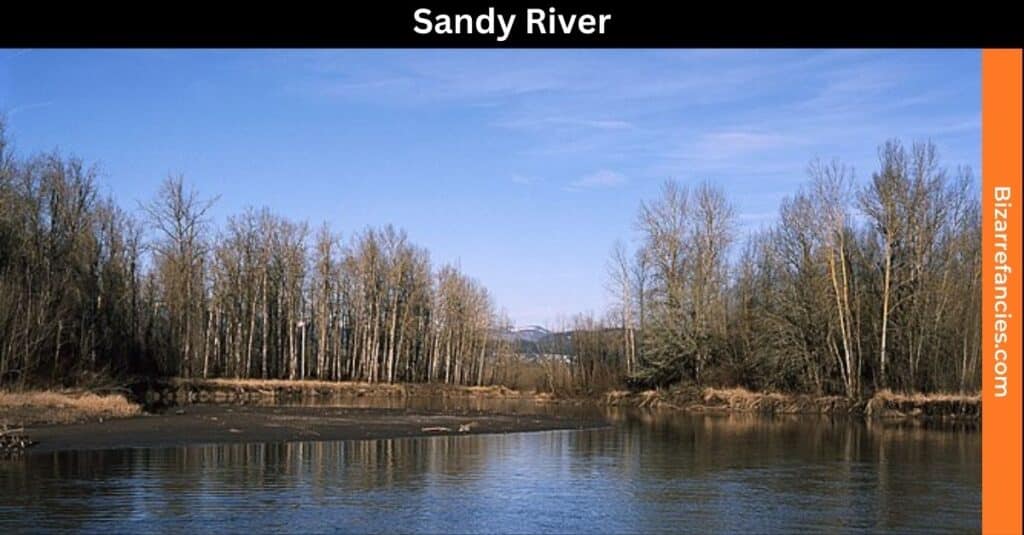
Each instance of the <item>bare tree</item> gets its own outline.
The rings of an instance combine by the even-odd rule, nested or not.
[[[180,361],[176,370],[187,378],[193,374],[193,362],[197,336],[202,328],[202,285],[204,265],[207,248],[204,238],[208,223],[206,214],[216,199],[201,200],[195,190],[186,190],[182,176],[172,176],[165,180],[156,199],[142,207],[149,217],[149,223],[160,233],[153,245],[156,254],[157,268],[163,275],[162,279],[163,285],[162,299],[170,317],[172,335],[171,344],[180,351]]]

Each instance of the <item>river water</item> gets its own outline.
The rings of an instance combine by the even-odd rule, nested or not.
[[[602,414],[612,425],[599,429],[490,435],[450,436],[366,441],[263,443],[32,454],[0,464],[0,533],[76,530],[113,533],[162,532],[418,532],[437,533],[640,532],[708,533],[717,532],[976,532],[980,530],[980,434],[975,430],[868,425],[863,422],[802,417],[704,416],[665,412],[608,410]]]

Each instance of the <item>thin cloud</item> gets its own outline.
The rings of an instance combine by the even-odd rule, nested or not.
[[[12,117],[18,114],[35,109],[43,108],[48,107],[55,103],[52,101],[44,101],[40,102],[30,103],[24,105],[16,106],[12,108],[7,112],[8,116]]]
[[[370,64],[354,61],[351,53],[316,53],[302,58],[303,71],[290,89],[321,97],[363,99],[390,102],[459,102],[464,105],[473,105],[483,101],[502,100],[540,92],[569,90],[573,87],[571,75],[562,66],[549,61],[531,61],[522,54],[510,56],[497,51],[452,53],[423,52],[412,55],[396,52],[380,53],[391,60]],[[493,60],[496,55],[502,55],[502,61]]]
[[[727,129],[697,135],[693,141],[685,142],[676,150],[667,153],[666,157],[675,162],[696,166],[696,170],[722,170],[731,169],[736,170],[751,166],[766,171],[777,163],[776,153],[805,145],[807,140],[794,135],[761,131],[753,129]]]
[[[635,126],[628,121],[612,119],[596,119],[561,117],[523,117],[516,119],[498,122],[496,126],[513,129],[534,130],[555,127],[577,128],[603,130],[619,130],[630,129]]]
[[[746,130],[736,130],[714,132],[704,135],[698,144],[698,149],[703,156],[714,158],[719,158],[779,148],[795,144],[798,140],[787,135]]]
[[[600,170],[583,177],[573,182],[569,185],[569,190],[601,189],[617,187],[623,185],[627,182],[627,178],[622,174],[609,170]]]

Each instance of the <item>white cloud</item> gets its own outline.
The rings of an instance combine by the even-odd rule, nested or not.
[[[514,129],[534,130],[555,127],[592,129],[601,130],[621,130],[633,128],[633,124],[627,121],[612,119],[597,119],[562,117],[521,117],[513,120],[498,122],[496,126]]]
[[[7,111],[8,116],[12,117],[20,113],[34,109],[48,107],[54,104],[54,101],[44,101],[40,102],[35,102],[22,105],[16,106]]]
[[[720,160],[763,151],[777,149],[798,144],[800,140],[790,136],[774,133],[762,132],[751,130],[732,130],[714,132],[703,135],[696,145],[696,154],[705,159]]]

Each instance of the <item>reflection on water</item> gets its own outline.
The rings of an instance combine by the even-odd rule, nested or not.
[[[0,464],[0,531],[54,529],[101,531],[240,531],[535,532],[541,531],[608,532],[787,532],[803,528],[818,531],[976,531],[980,529],[980,436],[978,432],[878,427],[843,421],[726,416],[703,416],[616,410],[606,414],[614,426],[596,430],[363,441],[217,445],[179,448],[69,452],[27,456],[19,461]]]

